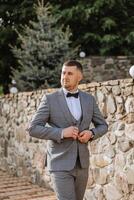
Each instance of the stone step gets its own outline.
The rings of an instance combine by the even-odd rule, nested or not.
[[[0,170],[0,200],[56,200],[56,198],[54,192],[46,188],[43,188],[38,186],[31,183],[27,177],[14,177],[10,175],[4,171]]]

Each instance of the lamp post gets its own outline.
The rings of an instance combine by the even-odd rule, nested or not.
[[[130,67],[129,72],[130,76],[134,79],[134,65]]]

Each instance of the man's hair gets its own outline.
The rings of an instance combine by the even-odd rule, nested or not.
[[[80,62],[79,62],[75,60],[70,60],[68,61],[63,64],[65,66],[69,66],[67,67],[72,66],[76,66],[78,70],[82,71],[80,72],[83,73],[83,68]]]

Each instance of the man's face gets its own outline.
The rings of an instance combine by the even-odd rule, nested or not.
[[[82,78],[82,72],[81,74],[80,70],[78,70],[76,66],[64,66],[64,64],[62,69],[61,76],[61,83],[62,87],[66,88],[69,91],[73,91],[77,90],[78,85],[80,81]]]

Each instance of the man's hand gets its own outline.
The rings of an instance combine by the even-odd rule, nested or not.
[[[73,138],[75,141],[78,137],[79,130],[78,127],[74,126],[70,126],[70,127],[63,129],[63,137],[66,138]]]
[[[93,133],[92,132],[88,130],[86,130],[82,131],[80,134],[79,132],[78,140],[82,143],[86,143],[93,137]]]

